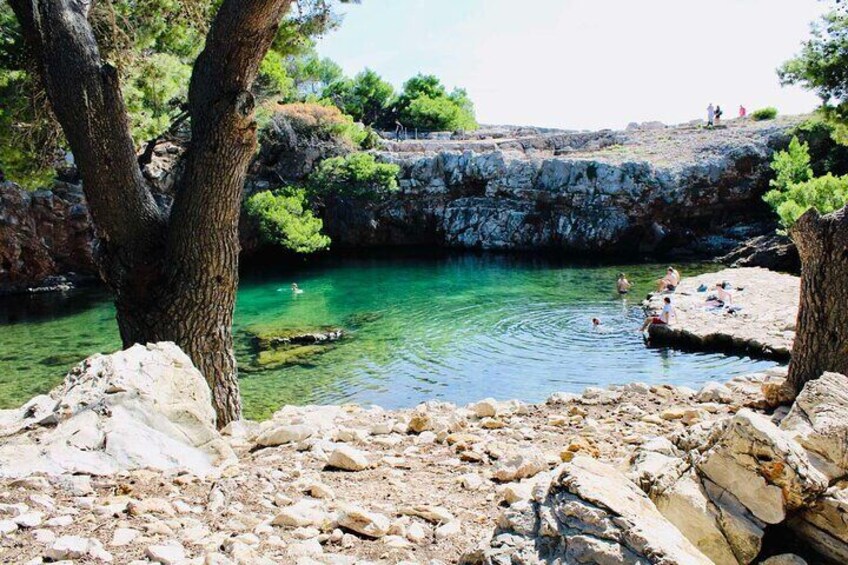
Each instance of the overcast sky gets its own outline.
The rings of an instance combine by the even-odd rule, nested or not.
[[[798,51],[800,42],[808,36],[810,22],[827,9],[829,3],[814,0],[364,0],[361,4],[341,7],[345,17],[341,28],[319,41],[318,52],[337,61],[350,76],[369,66],[397,87],[417,72],[437,74],[449,87],[462,86],[470,92],[480,123],[528,125],[582,129],[607,127],[622,128],[632,121],[660,120],[671,124],[702,117],[709,102],[721,104],[729,118],[742,103],[750,110],[771,104],[784,113],[802,113],[815,108],[818,98],[795,87],[780,87],[774,68]]]

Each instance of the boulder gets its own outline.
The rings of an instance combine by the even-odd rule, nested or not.
[[[493,537],[476,550],[463,556],[463,563],[535,563],[544,562],[620,564],[649,563],[707,565],[713,562],[684,537],[657,509],[651,500],[633,483],[613,467],[586,456],[579,456],[557,468],[551,483],[536,489],[534,502],[519,502],[504,511]]]
[[[0,476],[16,477],[39,473],[51,475],[72,474],[108,475],[123,470],[150,468],[162,470],[184,469],[202,477],[216,471],[216,465],[235,456],[217,432],[208,384],[189,359],[174,343],[141,344],[110,355],[95,355],[82,362],[67,375],[64,382],[38,403],[38,409],[34,411],[31,402],[22,409],[0,411],[0,424],[5,439],[0,448]]]
[[[848,563],[848,481],[839,481],[832,487],[808,509],[789,519],[789,526],[796,534],[822,555],[826,556],[836,563]]]
[[[835,373],[824,373],[820,378],[807,382],[787,415],[780,424],[780,428],[796,439],[805,449],[809,451],[814,462],[831,480],[848,475],[848,377]]]
[[[361,451],[347,445],[343,444],[337,447],[330,455],[328,463],[330,467],[347,471],[360,471],[366,469],[369,464],[366,454]]]
[[[499,461],[494,470],[493,474],[493,478],[499,481],[504,482],[512,481],[530,477],[548,469],[546,458],[543,453],[537,449],[528,449],[513,455],[505,460]]]
[[[366,537],[377,538],[385,536],[388,532],[391,525],[390,520],[385,516],[381,514],[367,511],[356,506],[349,505],[342,508],[339,513],[338,520],[338,525]]]
[[[730,421],[716,443],[696,463],[698,473],[733,495],[760,520],[770,524],[781,523],[788,513],[809,506],[828,486],[828,478],[815,468],[803,448],[786,432],[780,429],[765,416],[743,408]]]

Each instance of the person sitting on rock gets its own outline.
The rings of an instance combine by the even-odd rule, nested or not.
[[[716,293],[716,297],[715,301],[719,307],[728,306],[732,305],[732,294],[727,290],[727,286],[725,282],[720,282],[715,284]]]
[[[676,312],[671,302],[671,297],[665,296],[663,302],[664,302],[663,307],[659,316],[652,316],[647,318],[643,324],[641,331],[643,332],[650,326],[654,324],[661,325],[669,325],[673,317],[676,322],[677,318]]]
[[[671,266],[668,266],[666,275],[663,278],[658,280],[658,286],[657,288],[658,292],[671,292],[675,291],[680,282],[681,277],[678,271]]]
[[[617,290],[620,295],[624,295],[628,293],[632,286],[632,285],[627,279],[624,273],[620,273],[618,276],[617,285]]]

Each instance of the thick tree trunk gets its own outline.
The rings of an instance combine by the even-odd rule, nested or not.
[[[823,216],[813,209],[804,214],[789,231],[798,249],[802,264],[801,292],[795,339],[789,369],[789,383],[796,393],[800,392],[806,382],[820,377],[823,372],[830,371],[848,374],[848,207],[831,214]]]
[[[141,175],[115,68],[103,62],[87,18],[90,2],[83,0],[9,0],[39,65],[51,103],[76,158],[99,240],[98,262],[102,277],[114,293],[123,345],[168,340],[184,348],[205,377],[211,389],[219,428],[240,417],[240,401],[232,334],[232,320],[238,277],[238,218],[246,169],[257,145],[251,86],[291,0],[223,0],[192,73],[188,111],[191,118],[192,139],[182,177],[177,181],[170,219],[159,210]]]

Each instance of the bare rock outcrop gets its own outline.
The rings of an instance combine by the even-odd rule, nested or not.
[[[487,545],[465,556],[464,563],[488,564],[525,563],[529,564],[554,562],[575,563],[629,564],[643,562],[669,565],[682,563],[707,565],[712,562],[663,517],[649,498],[622,474],[609,465],[586,456],[579,456],[558,468],[549,484],[537,486],[533,501],[514,504],[501,516],[498,530]]]
[[[0,411],[0,477],[19,477],[39,473],[58,475],[65,473],[80,473],[94,475],[110,475],[119,471],[144,468],[188,470],[198,475],[208,475],[214,472],[216,463],[232,456],[232,450],[221,439],[216,429],[208,385],[187,356],[174,343],[140,345],[109,355],[95,355],[82,362],[67,375],[64,382],[47,395],[36,397],[19,409]]]

